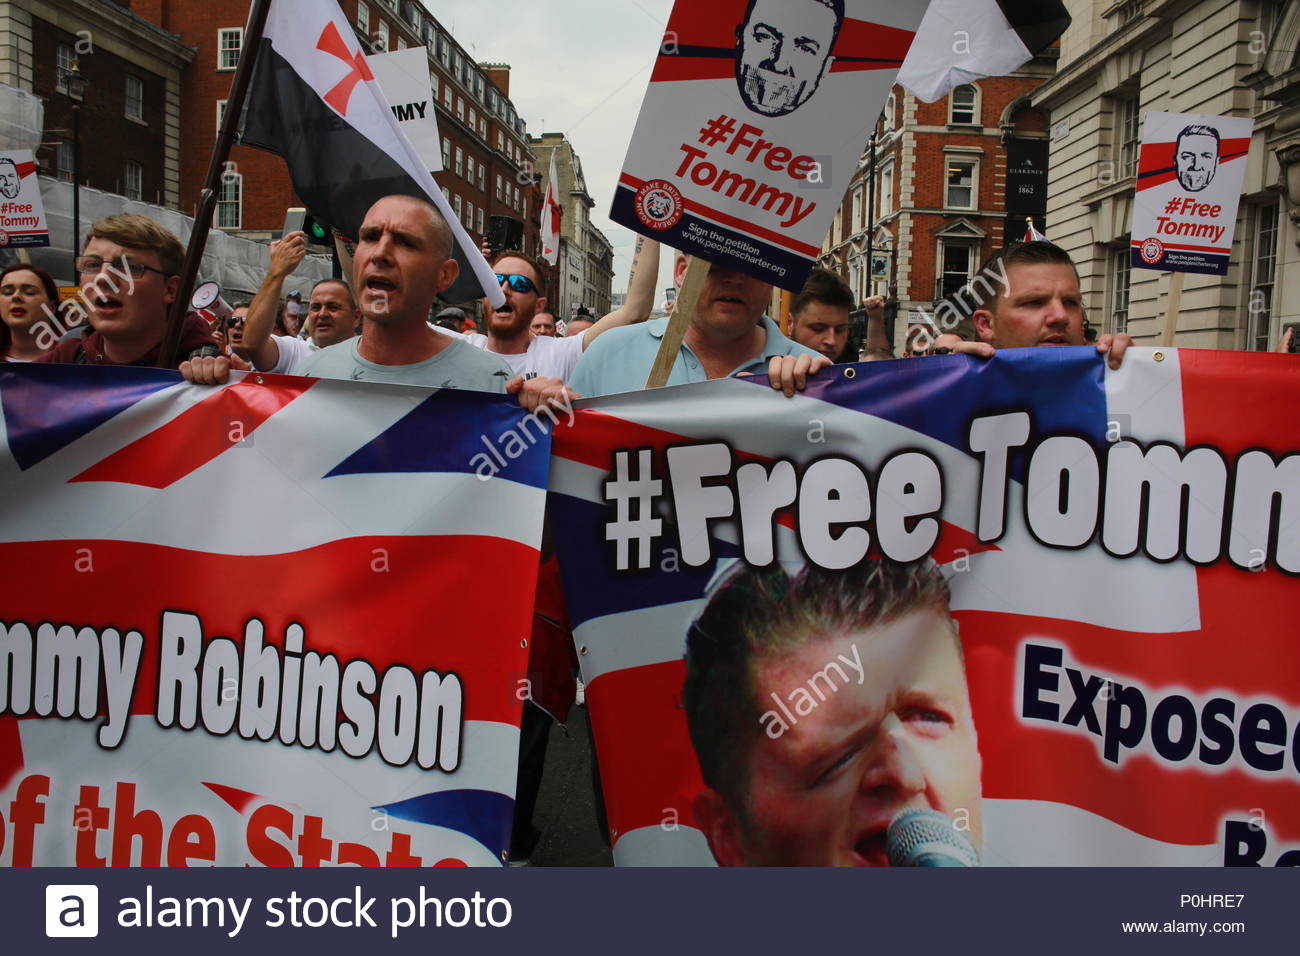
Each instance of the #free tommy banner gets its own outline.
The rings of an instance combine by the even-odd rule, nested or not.
[[[789,289],[799,289],[811,269],[900,65],[906,56],[926,5],[864,0],[676,0],[612,202],[611,219],[657,241]]]
[[[899,861],[891,834],[918,817],[932,821],[926,841],[953,843],[966,861],[995,865],[1295,865],[1300,862],[1300,653],[1294,639],[1300,540],[1300,371],[1285,355],[1131,348],[1115,372],[1090,348],[1004,350],[990,361],[959,355],[828,368],[791,400],[756,379],[732,379],[581,402],[575,426],[556,431],[550,506],[587,695],[617,864],[879,865]]]
[[[503,589],[494,582],[536,580],[550,436],[506,396],[267,375],[245,376],[217,389],[188,386],[173,372],[115,367],[11,365],[0,370],[0,759],[0,865],[503,865],[510,832],[533,600],[532,588]]]
[[[1253,119],[1210,115],[1149,112],[1145,116],[1131,231],[1131,263],[1134,268],[1226,276],[1253,127]]]

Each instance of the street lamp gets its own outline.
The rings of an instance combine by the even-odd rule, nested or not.
[[[72,283],[76,284],[78,279],[75,266],[75,261],[79,254],[79,206],[80,150],[79,120],[80,108],[83,101],[87,82],[79,69],[79,59],[74,57],[70,68],[64,74],[63,79],[65,92],[72,105],[73,155],[73,172],[72,255],[74,263]]]

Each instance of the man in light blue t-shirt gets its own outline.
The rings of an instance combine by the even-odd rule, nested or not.
[[[525,407],[549,385],[546,381],[511,382],[511,369],[502,359],[433,330],[426,322],[434,297],[454,281],[459,268],[452,256],[453,237],[450,229],[431,202],[395,194],[381,199],[370,208],[360,229],[354,260],[353,287],[364,322],[361,335],[315,352],[303,366],[304,375],[352,380],[519,393]],[[189,381],[215,385],[228,379],[229,363],[224,357],[187,363],[180,369]]]
[[[808,376],[831,364],[826,357],[785,337],[773,320],[764,314],[772,294],[771,284],[714,263],[710,268],[694,315],[691,319],[668,380],[668,386],[744,374],[770,374],[772,387],[790,395],[804,388]],[[569,386],[583,398],[643,389],[669,322],[668,318],[611,330],[590,344],[578,364]],[[674,277],[680,286],[689,263],[686,256],[678,254]]]

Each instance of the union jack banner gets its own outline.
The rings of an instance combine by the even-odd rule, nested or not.
[[[791,400],[756,379],[731,379],[579,403],[576,424],[555,434],[551,514],[589,704],[617,864],[882,864],[894,861],[888,835],[896,821],[913,811],[937,812],[986,865],[1288,865],[1300,860],[1300,664],[1294,621],[1300,558],[1300,374],[1285,355],[1130,348],[1117,372],[1087,347],[1001,351],[992,361],[957,355],[829,368]]]
[[[0,370],[0,565],[0,801],[13,828],[0,851],[0,863],[11,865],[503,865],[508,848],[550,436],[530,427],[514,399],[467,392],[262,375],[247,376],[215,389],[184,385],[173,371],[11,364]],[[488,473],[479,460],[503,441],[513,442]]]

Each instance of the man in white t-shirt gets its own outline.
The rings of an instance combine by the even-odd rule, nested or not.
[[[569,379],[584,351],[603,331],[647,320],[651,309],[658,269],[659,244],[638,236],[625,305],[607,315],[581,335],[565,338],[536,334],[529,329],[535,316],[546,311],[546,298],[542,293],[540,268],[534,260],[518,251],[507,251],[495,259],[494,268],[506,298],[504,306],[495,311],[485,298],[482,303],[487,333],[472,332],[462,335],[467,343],[496,354],[507,362],[517,376]]]

